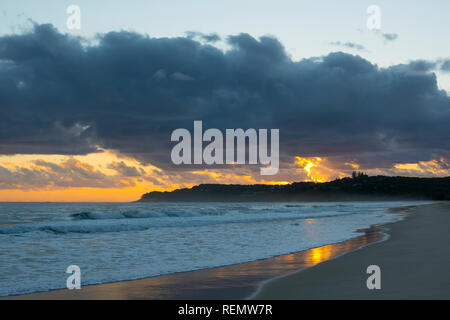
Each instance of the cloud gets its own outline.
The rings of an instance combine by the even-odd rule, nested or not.
[[[50,162],[42,160],[36,160],[31,167],[23,165],[19,165],[12,168],[8,168],[4,166],[0,166],[0,189],[29,189],[52,188],[82,187],[101,188],[120,188],[134,186],[133,180],[126,180],[120,175],[110,176],[103,173],[91,165],[72,158],[60,163]]]
[[[444,72],[450,72],[450,59],[445,59],[441,61],[442,63],[440,67],[440,70]]]
[[[187,38],[192,39],[198,40],[202,40],[209,43],[213,43],[217,42],[221,40],[221,37],[216,33],[205,34],[200,32],[192,31],[188,31],[186,32],[185,33]]]
[[[109,165],[108,168],[115,170],[121,175],[125,177],[139,177],[145,175],[145,171],[141,168],[137,168],[133,166],[128,166],[122,161],[118,162],[114,162]]]
[[[181,72],[176,72],[172,74],[170,76],[173,80],[184,81],[190,81],[194,80],[194,78]]]
[[[439,159],[433,159],[429,161],[420,161],[417,163],[403,163],[395,164],[393,170],[404,176],[424,176],[422,177],[430,176],[430,174],[434,176],[450,176],[450,163],[448,159],[442,157]]]
[[[422,60],[416,60],[412,61],[409,63],[408,68],[410,68],[415,71],[420,72],[429,72],[435,69],[437,64],[437,63],[433,61],[429,61],[421,59]]]
[[[450,59],[446,59],[438,58],[439,59],[432,60],[428,60],[420,59],[411,61],[406,65],[400,65],[396,66],[398,67],[402,66],[408,70],[410,70],[415,71],[420,73],[438,71],[445,72],[449,72],[450,70]]]
[[[192,132],[194,120],[202,120],[205,128],[280,128],[281,176],[297,157],[322,157],[342,163],[356,161],[364,168],[392,167],[394,163],[427,161],[436,155],[448,157],[450,148],[450,99],[446,92],[438,89],[436,77],[427,63],[418,62],[382,68],[358,56],[340,52],[296,61],[291,59],[280,42],[274,37],[264,36],[257,39],[247,34],[232,35],[226,39],[230,49],[225,51],[189,37],[155,38],[132,32],[110,32],[98,36],[98,41],[90,44],[82,38],[60,33],[51,25],[35,25],[32,30],[22,34],[13,34],[0,37],[0,153],[85,154],[108,148],[174,173],[200,168],[172,166],[170,158],[170,134],[176,128],[186,128]]]
[[[394,41],[398,39],[398,34],[394,33],[381,33],[381,37],[382,36],[384,40],[389,41]]]
[[[350,42],[346,42],[336,41],[334,42],[330,42],[329,44],[331,45],[344,47],[357,50],[360,51],[366,51],[366,48],[362,45],[356,43]]]

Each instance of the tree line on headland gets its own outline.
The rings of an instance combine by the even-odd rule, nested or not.
[[[258,202],[283,201],[340,201],[401,200],[450,200],[450,177],[434,178],[375,176],[368,176],[363,173],[354,172],[351,178],[347,177],[324,183],[306,182],[296,182],[285,185],[267,185],[263,184],[247,185],[223,184],[202,184],[189,188],[178,189],[170,192],[163,192],[155,191],[144,194],[139,201],[144,202],[209,202],[220,201],[233,202],[254,201]]]

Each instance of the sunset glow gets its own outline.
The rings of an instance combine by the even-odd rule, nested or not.
[[[304,181],[320,182],[319,183],[328,181],[328,179],[323,173],[320,167],[320,163],[324,160],[320,157],[314,157],[304,158],[297,156],[296,159],[296,164],[302,167],[303,167],[303,169],[306,173],[308,177],[309,178]]]
[[[342,164],[325,157],[295,157],[294,167],[281,170],[279,175],[270,180],[261,176],[255,171],[250,171],[245,168],[235,168],[188,170],[181,172],[170,172],[149,164],[143,164],[137,160],[110,150],[103,150],[102,152],[76,156],[56,155],[8,155],[0,156],[0,168],[4,177],[0,182],[0,200],[15,202],[25,201],[30,202],[70,202],[74,201],[89,202],[101,202],[114,201],[121,202],[138,200],[142,194],[152,191],[169,191],[181,188],[189,188],[201,183],[285,185],[297,181],[325,182],[351,175],[351,171],[363,169],[356,162],[346,162]],[[367,174],[376,175],[445,176],[450,174],[447,158],[442,157],[435,159],[413,163],[396,163],[392,168],[378,169],[366,169]]]

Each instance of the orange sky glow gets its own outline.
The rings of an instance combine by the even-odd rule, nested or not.
[[[323,157],[294,157],[292,167],[280,169],[280,173],[271,180],[256,173],[260,170],[253,171],[237,168],[190,170],[178,172],[167,172],[155,166],[143,164],[135,159],[121,155],[110,150],[103,150],[103,152],[79,156],[51,155],[9,155],[0,156],[0,171],[2,179],[0,181],[0,201],[23,202],[124,202],[138,200],[142,194],[152,191],[168,191],[185,187],[191,187],[199,183],[250,184],[262,183],[267,184],[286,184],[298,181],[324,182],[349,176],[353,170],[362,170],[371,175],[383,174],[388,175],[433,176],[446,176],[450,175],[446,159],[442,158],[414,163],[397,163],[392,168],[364,170],[355,162],[341,164],[335,163],[330,159]]]

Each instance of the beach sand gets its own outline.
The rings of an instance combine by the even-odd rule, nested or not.
[[[353,251],[344,255],[290,275],[271,280],[262,285],[259,291],[251,298],[258,299],[450,299],[450,203],[436,203],[435,204],[420,206],[412,210],[410,215],[404,220],[387,226],[390,238],[386,241],[376,243],[359,250]],[[378,265],[381,269],[381,290],[368,290],[366,283],[367,279],[370,275],[365,272],[369,265]]]
[[[332,244],[295,253],[241,264],[121,282],[83,286],[81,290],[71,290],[63,289],[17,296],[2,297],[8,299],[244,299],[249,297],[257,299],[389,299],[402,298],[407,299],[450,298],[450,277],[447,273],[450,266],[449,242],[450,204],[436,203],[412,208],[401,208],[393,211],[402,211],[409,216],[405,220],[387,225],[382,228],[390,237],[387,241],[380,241],[387,236],[375,227],[360,231],[362,235],[340,243]],[[382,290],[368,290],[366,286],[366,267],[373,264],[380,266]]]

